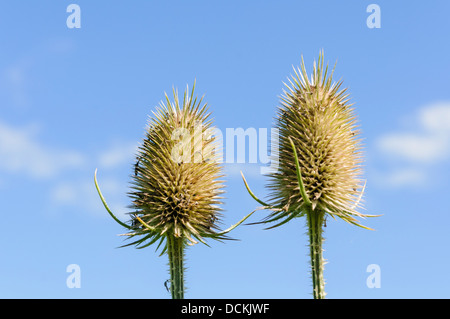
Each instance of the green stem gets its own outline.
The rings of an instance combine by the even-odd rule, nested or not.
[[[184,299],[184,252],[185,242],[184,238],[179,238],[172,235],[167,235],[167,252],[169,256],[170,273],[171,279],[170,287],[172,299]]]
[[[313,293],[314,299],[324,299],[326,294],[324,288],[325,285],[323,273],[324,269],[323,250],[322,246],[323,240],[323,235],[322,237],[323,229],[322,227],[324,219],[324,212],[320,210],[309,210],[307,214],[308,229],[308,233],[310,242],[310,247],[311,267],[313,286]]]

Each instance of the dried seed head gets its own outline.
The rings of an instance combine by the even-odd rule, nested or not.
[[[313,75],[308,79],[303,60],[300,69],[294,69],[295,75],[290,79],[282,97],[276,121],[279,132],[279,170],[275,173],[270,175],[269,187],[271,191],[270,198],[274,206],[283,207],[284,211],[298,212],[302,210],[304,202],[299,190],[299,185],[296,173],[296,168],[292,146],[289,140],[291,138],[297,151],[303,181],[306,193],[312,204],[313,210],[319,209],[333,216],[341,217],[347,221],[354,223],[352,216],[364,216],[357,212],[361,189],[361,145],[354,112],[345,89],[340,89],[342,82],[332,83],[332,73],[328,75],[328,65],[324,69],[323,52],[321,52],[318,63],[314,62]]]
[[[152,243],[158,240],[163,241],[166,236],[183,237],[194,243],[204,237],[214,236],[220,217],[220,208],[223,183],[219,180],[222,176],[222,169],[215,157],[214,148],[217,147],[215,137],[211,137],[212,123],[206,104],[202,104],[202,99],[194,98],[194,87],[189,97],[187,88],[181,105],[178,96],[178,92],[174,91],[174,102],[170,101],[166,94],[166,104],[162,103],[149,121],[145,137],[138,151],[137,158],[132,177],[132,190],[129,194],[132,200],[132,232],[130,236],[142,235],[142,238],[132,244],[140,244],[146,241]]]

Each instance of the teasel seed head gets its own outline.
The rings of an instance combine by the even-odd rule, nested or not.
[[[283,207],[289,211],[303,211],[305,200],[299,191],[299,184],[296,172],[296,167],[293,146],[296,151],[305,193],[311,204],[312,210],[320,210],[332,216],[341,218],[349,222],[358,224],[353,216],[364,216],[357,211],[361,206],[361,197],[363,189],[362,172],[362,154],[360,133],[347,89],[341,89],[342,81],[334,83],[332,78],[334,70],[328,75],[328,65],[324,68],[324,57],[321,51],[317,65],[315,61],[311,78],[308,77],[303,59],[300,69],[294,69],[295,75],[290,78],[282,97],[276,121],[279,132],[279,170],[270,176],[271,201],[277,206]]]
[[[271,200],[274,206],[280,206],[289,211],[302,211],[305,201],[300,192],[295,163],[292,142],[296,150],[305,192],[311,203],[312,210],[321,210],[334,217],[340,217],[347,221],[355,222],[354,216],[362,216],[357,210],[360,205],[359,197],[362,187],[362,162],[361,141],[354,111],[349,102],[349,96],[346,89],[341,89],[342,81],[336,83],[332,82],[333,71],[328,75],[328,65],[324,68],[323,51],[319,57],[318,64],[314,63],[312,77],[308,77],[303,60],[300,69],[294,69],[295,74],[289,81],[282,97],[276,121],[279,132],[279,170],[270,176]]]
[[[202,241],[204,237],[216,237],[221,215],[221,194],[223,193],[222,168],[214,153],[215,148],[217,147],[215,137],[211,135],[212,129],[212,121],[206,104],[194,96],[195,83],[191,95],[186,88],[182,102],[178,97],[178,92],[174,91],[174,100],[170,101],[166,93],[166,103],[162,102],[149,121],[143,141],[138,149],[137,160],[132,177],[132,190],[129,194],[132,201],[131,223],[132,232],[128,234],[132,237],[139,235],[144,236],[135,244],[143,244],[142,238],[149,242],[162,240],[167,236],[186,239],[192,244]]]
[[[376,215],[366,215],[359,212],[362,207],[361,200],[365,187],[362,178],[362,145],[356,117],[346,89],[341,89],[342,81],[333,82],[333,70],[329,74],[328,65],[324,66],[324,58],[322,50],[319,56],[318,63],[314,62],[313,73],[308,77],[303,59],[300,68],[294,68],[295,75],[291,77],[284,91],[275,121],[278,132],[279,145],[278,152],[272,155],[279,165],[278,171],[269,174],[268,188],[270,192],[268,200],[264,203],[253,194],[244,177],[244,182],[251,196],[264,206],[261,208],[273,211],[261,222],[266,223],[279,222],[270,228],[279,226],[294,218],[314,211],[342,219],[352,224],[369,229],[368,227],[361,225],[355,217],[372,217]]]

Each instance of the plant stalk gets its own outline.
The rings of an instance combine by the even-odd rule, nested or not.
[[[184,255],[185,241],[183,237],[176,237],[172,235],[167,235],[167,242],[168,248],[167,252],[169,256],[170,272],[171,279],[170,284],[170,288],[172,299],[184,299]]]
[[[313,287],[313,295],[314,299],[324,299],[326,294],[324,289],[325,285],[323,273],[324,269],[323,248],[322,249],[323,238],[322,234],[323,232],[324,212],[320,210],[309,210],[307,214],[308,232],[310,243],[311,271],[312,275]]]

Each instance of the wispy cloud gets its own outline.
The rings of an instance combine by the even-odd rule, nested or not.
[[[41,143],[38,138],[37,131],[35,126],[22,127],[18,128],[0,121],[0,169],[9,173],[19,174],[40,179],[53,177],[57,175],[62,171],[66,169],[83,167],[86,162],[85,156],[79,152],[74,150],[64,150],[51,148]]]
[[[414,129],[403,132],[389,133],[379,138],[377,146],[381,151],[394,157],[399,157],[408,161],[418,163],[435,163],[447,159],[450,154],[450,102],[446,103],[440,103],[427,106],[421,109],[413,121]]]
[[[391,188],[410,187],[416,187],[420,185],[424,185],[427,181],[427,175],[426,170],[420,167],[413,166],[405,168],[401,167],[391,168],[388,172],[382,173],[378,172],[370,179],[380,185],[387,186]]]
[[[33,71],[35,67],[41,65],[50,57],[67,54],[75,48],[73,40],[66,38],[51,38],[23,53],[10,62],[4,69],[0,70],[0,85],[5,89],[2,93],[0,97],[4,99],[3,103],[13,108],[21,110],[27,109],[32,103],[32,97],[30,92],[33,88],[38,83],[33,76]]]
[[[99,168],[98,180],[102,191],[107,200],[109,206],[119,218],[125,218],[125,213],[128,212],[127,205],[124,201],[129,184],[121,182],[116,170],[127,165],[127,169],[134,159],[138,144],[129,142],[119,142],[115,141],[107,148],[94,155],[89,156],[90,169]],[[78,178],[72,179],[61,179],[54,185],[50,191],[50,199],[52,204],[56,207],[79,206],[83,211],[104,213],[104,209],[98,196],[93,181],[93,177],[94,171],[85,170],[85,174]]]
[[[0,77],[0,83],[5,89],[6,98],[10,100],[12,106],[17,108],[22,109],[26,107],[30,104],[30,99],[28,93],[27,93],[29,85],[28,80],[27,73],[32,63],[30,59],[23,59],[18,61],[4,69]]]
[[[123,215],[127,210],[123,200],[126,196],[128,184],[121,183],[117,170],[126,165],[128,169],[134,158],[137,144],[129,142],[112,142],[110,146],[100,151],[96,154],[88,154],[79,150],[61,147],[45,143],[39,135],[39,126],[35,125],[19,126],[13,125],[0,121],[0,171],[2,178],[0,182],[0,187],[6,183],[9,178],[18,178],[31,179],[42,183],[46,188],[50,209],[58,211],[66,207],[72,206],[91,213],[104,212],[93,182],[94,169],[99,168],[99,178],[104,195],[108,197],[110,207],[114,209],[116,214]]]
[[[444,162],[450,158],[450,102],[441,102],[428,105],[418,110],[407,124],[395,132],[385,134],[378,138],[376,142],[376,146],[379,152],[383,153],[384,158],[389,159],[392,166],[389,173],[382,175],[382,179],[385,185],[396,186],[416,186],[425,183],[433,166]]]
[[[75,207],[80,211],[107,216],[94,185],[93,176],[84,176],[74,179],[64,179],[56,182],[49,191],[49,202],[53,209],[59,210],[68,207]],[[122,201],[126,198],[127,185],[120,183],[117,177],[111,174],[103,174],[99,179],[100,186],[103,194],[107,198],[108,205],[117,216],[121,218],[125,218],[125,213],[128,213],[127,204]],[[88,175],[94,175],[91,171]]]
[[[99,154],[98,161],[100,166],[106,168],[114,168],[127,162],[129,162],[132,158],[137,152],[138,147],[138,143],[124,142],[114,142],[110,147]]]

